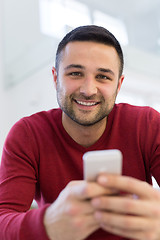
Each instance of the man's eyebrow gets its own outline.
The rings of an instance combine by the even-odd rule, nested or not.
[[[63,69],[67,70],[72,68],[85,69],[85,67],[79,64],[71,64],[67,66]],[[109,73],[113,75],[114,76],[115,75],[113,71],[111,69],[105,68],[99,68],[96,70],[104,73]]]
[[[113,75],[115,75],[113,71],[111,69],[103,68],[98,68],[97,70],[104,73],[109,73]]]
[[[69,68],[74,68],[85,69],[85,67],[81,65],[77,64],[71,64],[67,66],[66,65],[65,70],[71,69]]]

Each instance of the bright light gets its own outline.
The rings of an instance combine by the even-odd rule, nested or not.
[[[128,43],[128,37],[126,28],[124,23],[120,19],[112,17],[97,10],[94,13],[94,24],[97,25],[102,26],[106,28],[115,35],[115,36],[122,45],[127,45]]]
[[[71,0],[66,0],[65,7],[66,5],[65,11],[65,15],[66,21],[65,21],[67,25],[72,27],[73,28],[80,26],[87,25],[87,24],[91,24],[91,20],[89,15],[89,11],[88,7],[84,4],[81,3],[77,1]]]
[[[56,1],[40,0],[40,24],[41,32],[47,35],[56,37],[58,38],[62,36],[60,35],[64,35],[64,20],[62,16],[64,16],[64,5],[63,7],[60,1]]]
[[[61,38],[65,35],[67,31],[72,29],[81,25],[91,24],[91,22],[88,9],[86,5],[78,2],[79,1],[69,0],[63,1],[53,0],[39,0],[40,12],[40,22],[41,32],[47,35],[56,37],[57,38]]]

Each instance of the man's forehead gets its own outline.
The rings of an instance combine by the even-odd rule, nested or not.
[[[76,41],[72,42],[69,42],[63,50],[63,51],[61,54],[61,58],[60,62],[63,63],[67,61],[71,61],[66,65],[72,65],[74,64],[83,66],[85,61],[88,59],[92,61],[94,65],[95,62],[102,63],[103,61],[103,65],[100,65],[96,67],[99,68],[107,68],[105,64],[106,61],[111,61],[115,63],[116,62],[118,62],[118,68],[119,66],[119,58],[117,53],[114,47],[110,46],[100,43],[88,41]],[[93,60],[92,58],[93,56]]]
[[[86,46],[90,45],[95,46],[99,46],[99,48],[104,47],[111,48],[115,49],[113,45],[112,47],[111,45],[100,42],[94,41],[92,41],[88,40],[90,41],[84,40],[86,41],[81,41],[75,40],[77,41],[72,41],[67,43],[63,50],[66,49],[71,48],[75,48],[81,45],[83,45],[83,48],[86,44]]]
[[[83,56],[92,56],[92,54],[96,53],[98,58],[99,55],[101,55],[101,57],[105,57],[105,55],[109,57],[110,58],[114,57],[118,59],[119,59],[119,57],[115,48],[112,46],[101,43],[94,42],[88,41],[76,41],[72,42],[69,42],[62,51],[61,54],[61,58],[62,56],[69,57],[77,57],[78,54],[78,57]]]

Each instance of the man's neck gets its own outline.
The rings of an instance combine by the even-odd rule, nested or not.
[[[105,130],[107,122],[107,119],[105,118],[99,122],[93,125],[89,126],[83,126],[75,122],[71,119],[64,113],[62,115],[62,122],[63,126],[67,132],[72,138],[75,141],[79,144],[85,147],[88,147],[92,145],[96,142],[97,142],[100,137],[101,137]]]

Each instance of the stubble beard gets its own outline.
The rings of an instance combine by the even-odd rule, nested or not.
[[[105,103],[105,99],[101,95],[100,102],[100,106],[97,106],[98,108],[97,112],[92,114],[92,117],[91,117],[89,112],[84,110],[79,110],[79,112],[75,111],[73,105],[74,97],[73,95],[69,96],[65,96],[65,98],[63,98],[62,94],[60,89],[57,89],[57,99],[59,106],[64,113],[71,119],[78,124],[84,126],[91,126],[99,122],[103,119],[108,117],[109,114],[112,110],[115,104],[115,102],[117,94],[117,89],[116,91],[111,98],[107,103]],[[83,95],[83,99],[85,100],[89,100],[89,98],[87,98],[85,99]],[[90,100],[93,100],[93,97],[90,97]]]

